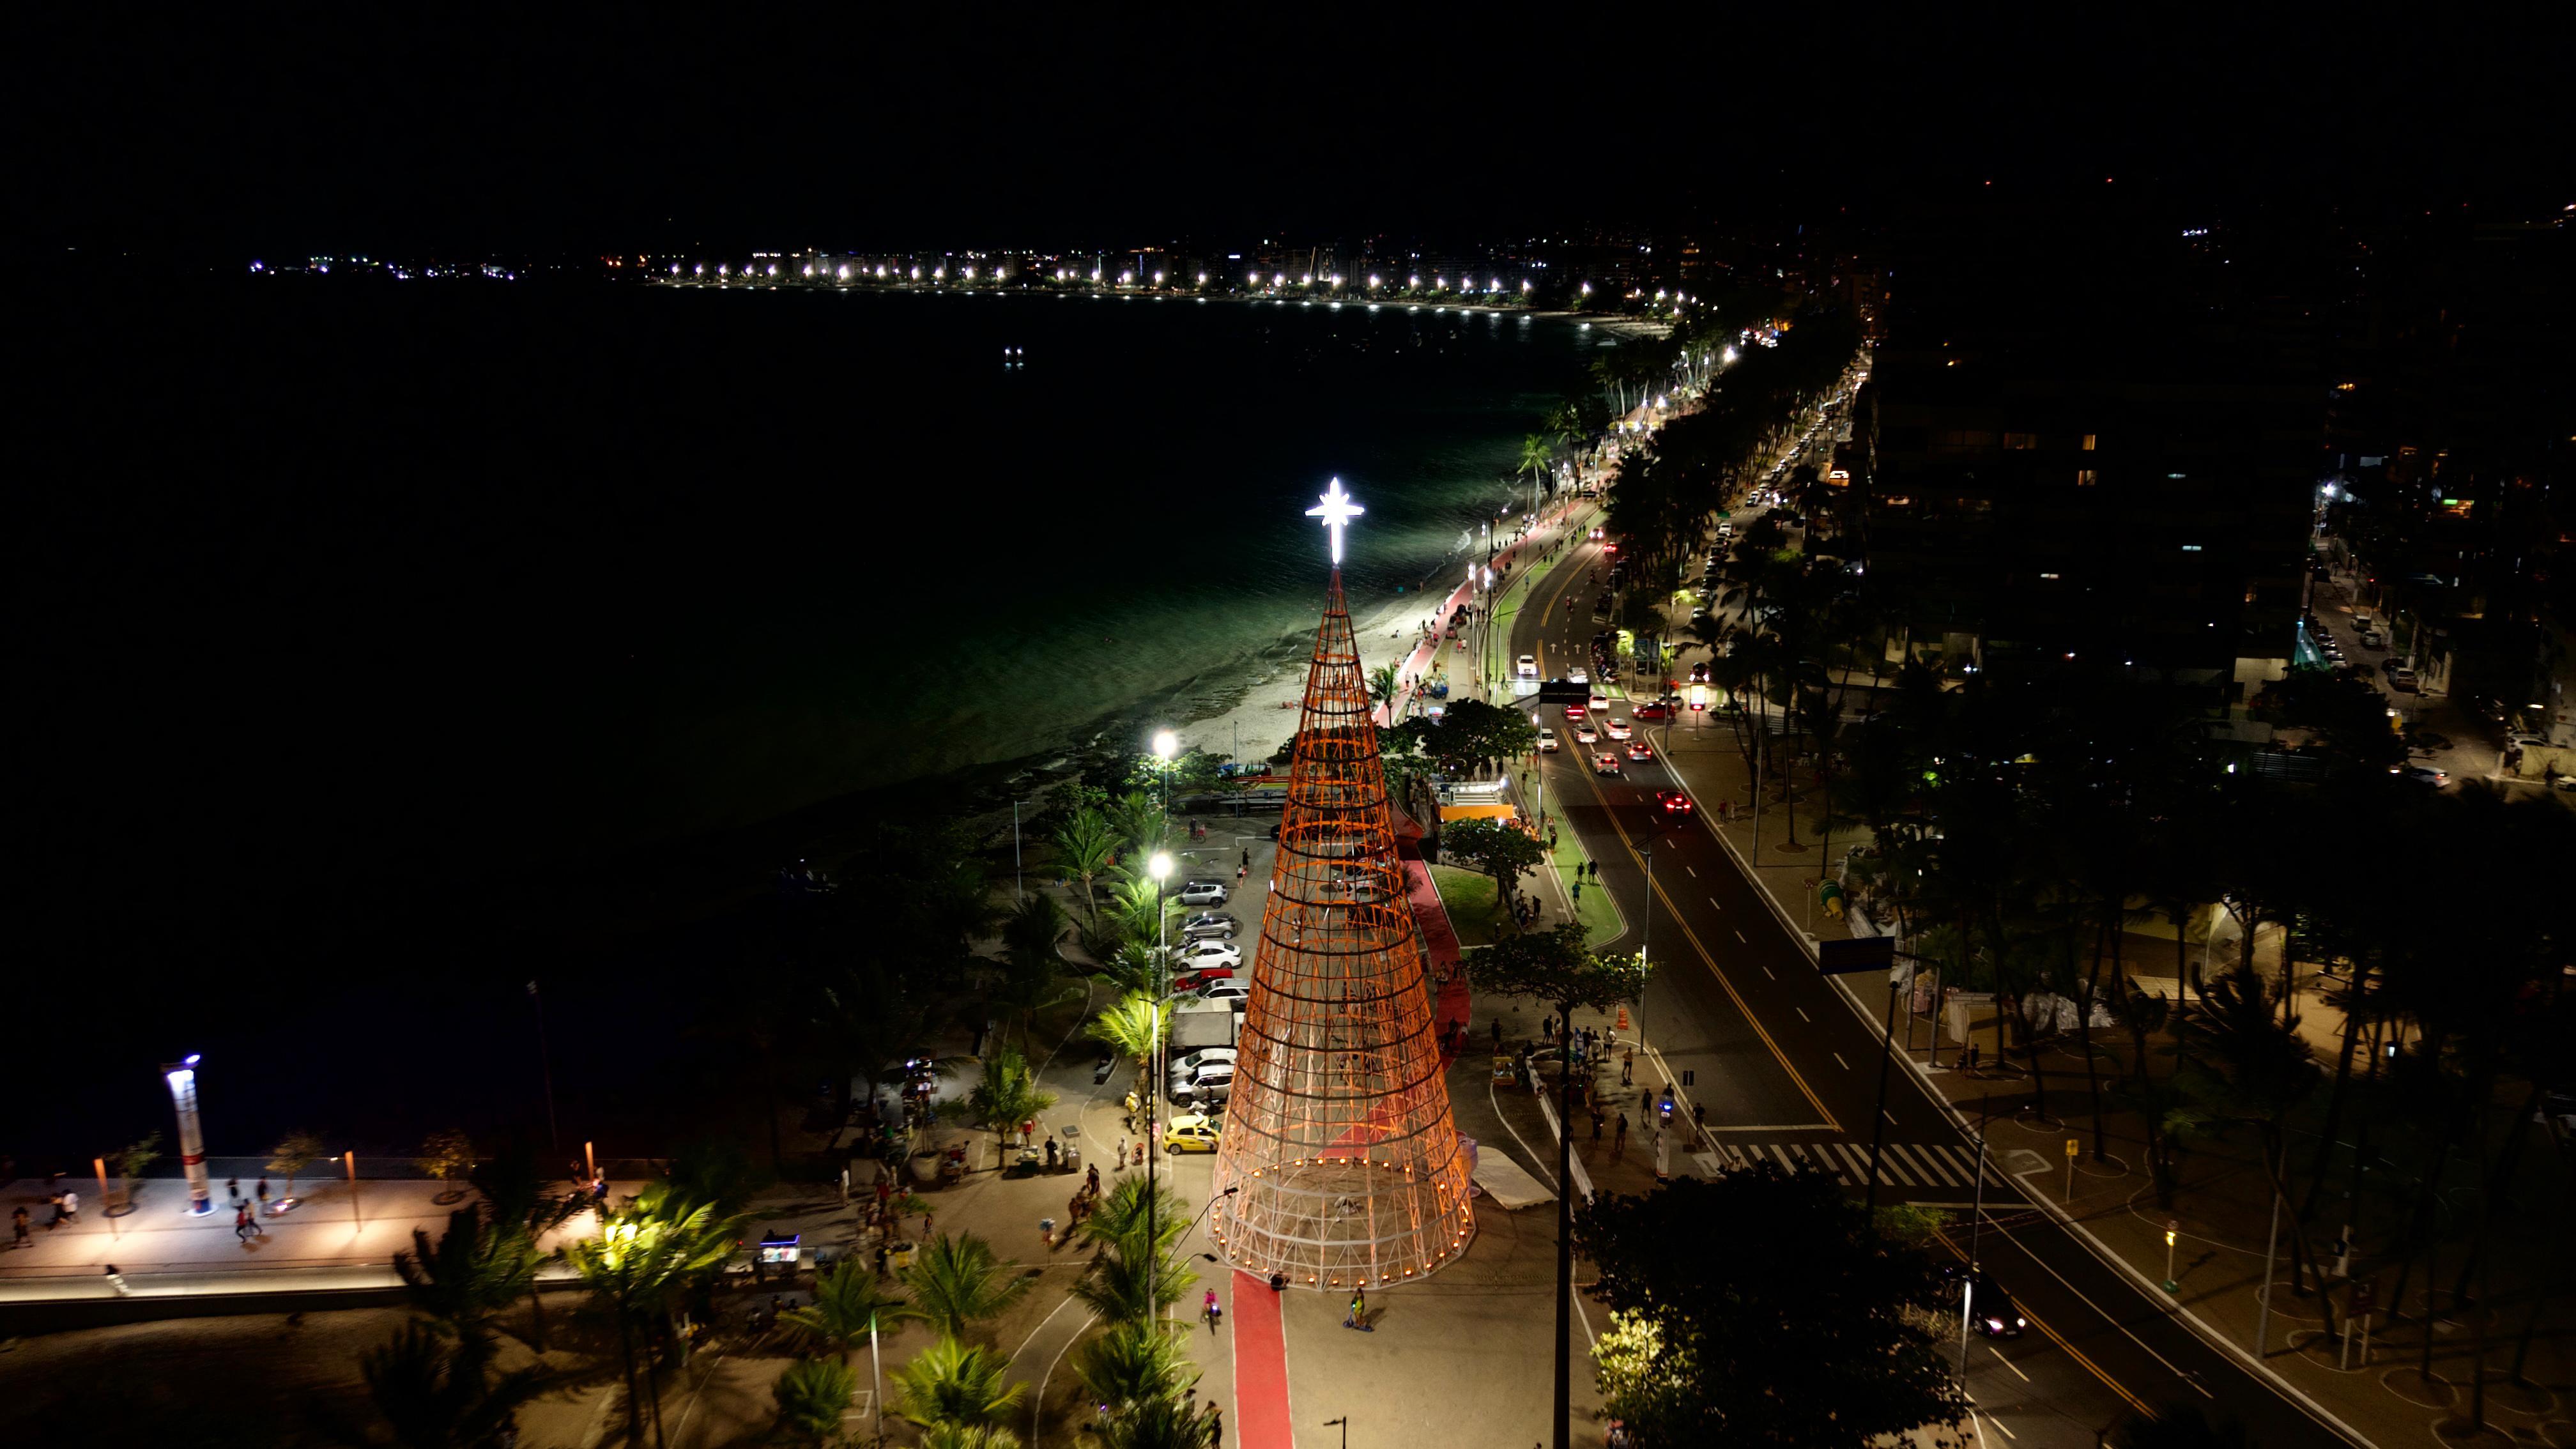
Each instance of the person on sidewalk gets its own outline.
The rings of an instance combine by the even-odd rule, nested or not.
[[[1364,1289],[1355,1289],[1343,1327],[1368,1331]]]
[[[1611,1161],[1617,1162],[1623,1159],[1629,1129],[1626,1115],[1622,1112],[1617,1115]]]
[[[247,1244],[252,1228],[250,1213],[247,1204],[235,1201],[236,1212],[235,1233],[238,1240]]]
[[[131,1291],[126,1281],[117,1266],[111,1262],[104,1265],[104,1276],[106,1280],[119,1297],[129,1296]]]
[[[66,1188],[55,1201],[56,1216],[49,1224],[49,1228],[65,1223],[76,1223],[80,1204],[78,1191]]]
[[[1621,1080],[1621,1086],[1633,1086],[1633,1072],[1635,1049],[1631,1044],[1623,1053]]]
[[[1211,1449],[1217,1449],[1223,1443],[1223,1423],[1221,1406],[1211,1403],[1208,1407],[1208,1444]]]
[[[12,1248],[31,1247],[30,1216],[26,1208],[22,1205],[14,1209],[12,1216]]]
[[[1218,1332],[1222,1320],[1223,1308],[1215,1291],[1211,1288],[1205,1292],[1201,1314],[1209,1326],[1212,1334]]]
[[[237,1207],[241,1204],[242,1200],[241,1186],[237,1177],[227,1180],[227,1194],[229,1203]]]

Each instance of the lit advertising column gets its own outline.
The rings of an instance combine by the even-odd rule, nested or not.
[[[179,1149],[189,1188],[191,1215],[203,1215],[212,1212],[209,1182],[205,1163],[198,1105],[196,1066],[200,1055],[192,1054],[176,1065],[164,1065],[164,1074],[173,1098],[177,1120]]]

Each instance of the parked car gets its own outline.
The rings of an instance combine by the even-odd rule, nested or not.
[[[1201,1000],[1230,1002],[1238,1012],[1244,1010],[1249,994],[1249,987],[1239,979],[1230,974],[1227,978],[1209,983],[1198,988],[1196,994]]]
[[[2391,665],[2383,671],[2383,676],[2392,688],[2404,692],[2416,692],[2418,688],[2418,677],[2416,671],[2404,665]]]
[[[1170,1083],[1168,1094],[1175,1103],[1221,1104],[1229,1096],[1236,1069],[1235,1062],[1211,1063],[1185,1077],[1175,1075]]]
[[[2385,636],[2376,630],[2363,630],[2357,637],[2362,648],[2373,650],[2383,650],[2388,646]]]
[[[1228,898],[1225,886],[1212,882],[1193,882],[1185,887],[1178,898],[1184,906],[1212,906],[1224,904]]]
[[[1201,939],[1191,942],[1179,951],[1175,959],[1177,968],[1198,969],[1219,966],[1230,969],[1242,965],[1242,951],[1236,946],[1223,940]]]
[[[1221,1117],[1201,1114],[1176,1115],[1168,1124],[1164,1137],[1165,1150],[1172,1155],[1187,1152],[1215,1152],[1217,1148],[1221,1132]]]
[[[1606,723],[1605,732],[1611,740],[1627,740],[1631,734],[1631,724],[1626,718],[1612,718]]]
[[[1615,776],[1622,774],[1621,760],[1615,753],[1601,753],[1594,757],[1595,774]]]
[[[2448,785],[2447,772],[2434,767],[2419,765],[2406,765],[2392,768],[2392,773],[2410,782],[2438,788]]]
[[[1181,927],[1181,934],[1188,940],[1230,938],[1239,930],[1238,918],[1229,913],[1211,912],[1196,912],[1187,917]]]
[[[1692,813],[1694,806],[1689,797],[1679,790],[1663,790],[1658,792],[1656,797],[1659,808],[1666,814],[1683,815]]]
[[[1176,1080],[1195,1074],[1204,1067],[1221,1064],[1231,1067],[1239,1060],[1238,1048],[1219,1046],[1196,1049],[1169,1062],[1169,1074]]]
[[[1206,987],[1240,979],[1238,968],[1223,966],[1179,970],[1174,973],[1173,982],[1176,991],[1203,991]]]

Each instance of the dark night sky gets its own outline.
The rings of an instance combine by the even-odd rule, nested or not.
[[[1572,7],[1508,20],[1479,10],[1372,22],[1383,42],[1211,30],[1204,9],[1183,20],[887,22],[868,10],[665,24],[631,11],[591,11],[587,27],[234,12],[220,26],[88,28],[19,37],[16,93],[29,129],[22,233],[40,245],[169,248],[229,261],[250,250],[594,250],[711,245],[1126,244],[1184,233],[1539,232],[1580,220],[1665,221],[1934,198],[1984,179],[2046,191],[2113,174],[2198,205],[2293,201],[2323,193],[2360,206],[2465,201],[2556,208],[2572,182],[2544,9],[2487,7],[2481,22],[2397,28],[2336,10],[2289,18],[2273,7],[2152,8],[2111,23],[2052,7],[2028,25],[1966,27],[1926,6],[1908,20],[1801,7],[1789,24],[1726,6],[1715,20]]]

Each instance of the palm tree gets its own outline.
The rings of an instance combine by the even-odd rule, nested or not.
[[[1150,1267],[1141,1254],[1105,1253],[1095,1258],[1071,1290],[1072,1295],[1110,1321],[1152,1322],[1178,1303],[1199,1278],[1184,1259],[1165,1250]]]
[[[1132,878],[1114,883],[1111,888],[1110,918],[1112,925],[1128,939],[1141,942],[1154,942],[1160,938],[1164,915],[1175,907],[1162,885],[1140,871]]]
[[[1085,1343],[1075,1356],[1073,1370],[1091,1402],[1108,1405],[1114,1413],[1154,1400],[1176,1399],[1199,1380],[1202,1372],[1169,1326],[1149,1321],[1115,1321],[1106,1333]]]
[[[1025,1047],[1027,1030],[1038,1014],[1086,995],[1086,988],[1061,982],[1058,944],[1068,927],[1064,913],[1052,896],[1040,891],[1027,896],[1005,921],[1001,937],[1007,949],[1005,969],[987,994],[988,1004],[998,1012],[1007,1028],[1018,1027]]]
[[[1000,1314],[1028,1290],[1032,1280],[1016,1274],[1017,1264],[998,1258],[988,1243],[972,1234],[940,1234],[922,1249],[914,1264],[902,1273],[902,1282],[914,1292],[915,1311],[949,1341],[963,1336],[972,1325]]]
[[[1114,1411],[1104,1420],[1083,1425],[1083,1436],[1104,1449],[1199,1449],[1210,1442],[1207,1418],[1175,1398],[1148,1399],[1125,1411]]]
[[[552,1374],[541,1368],[522,1369],[488,1382],[481,1364],[469,1364],[463,1351],[431,1328],[417,1322],[406,1324],[391,1341],[362,1355],[359,1367],[371,1400],[388,1425],[396,1443],[408,1449],[480,1449],[515,1438],[517,1410],[552,1388]]]
[[[1381,664],[1368,672],[1367,685],[1371,701],[1383,705],[1392,702],[1397,695],[1399,684],[1399,671],[1394,664]]]
[[[1517,471],[1531,476],[1535,480],[1544,478],[1553,459],[1554,448],[1550,439],[1541,432],[1525,435],[1521,445]]]
[[[1117,856],[1120,838],[1107,817],[1099,810],[1086,806],[1077,808],[1053,836],[1063,870],[1080,881],[1085,892],[1086,908],[1096,929],[1098,922],[1098,906],[1093,884]]]
[[[817,1280],[812,1304],[784,1311],[780,1316],[799,1336],[845,1356],[853,1354],[880,1326],[922,1317],[919,1311],[899,1295],[885,1290],[857,1259],[845,1259]]]
[[[1156,1046],[1168,1030],[1169,1007],[1159,1006],[1153,997],[1142,991],[1132,991],[1094,1018],[1087,1029],[1088,1034],[1135,1062],[1140,1072],[1148,1069]]]
[[[1054,1106],[1057,1095],[1040,1087],[1024,1056],[1015,1049],[1000,1048],[984,1063],[981,1081],[969,1091],[960,1105],[965,1116],[1004,1136]]]
[[[556,1230],[583,1208],[580,1197],[550,1192],[532,1147],[515,1143],[479,1165],[471,1180],[483,1197],[485,1218],[495,1232],[515,1236],[536,1264],[550,1256],[537,1247],[545,1235]],[[533,1270],[526,1285],[533,1329],[532,1345],[540,1354],[546,1350],[542,1300]]]
[[[742,1219],[716,1217],[711,1205],[690,1202],[661,1183],[652,1183],[626,1207],[611,1214],[598,1235],[573,1242],[565,1252],[587,1287],[607,1301],[618,1324],[622,1361],[628,1389],[631,1442],[641,1442],[642,1423],[631,1332],[638,1322],[661,1319],[670,1312],[681,1292],[720,1268],[733,1251]],[[672,1336],[685,1354],[685,1336]]]
[[[1025,1385],[1004,1382],[1009,1360],[995,1349],[962,1343],[956,1337],[943,1336],[894,1373],[896,1411],[910,1423],[935,1431],[1005,1430],[1024,1393]]]
[[[391,1260],[413,1306],[432,1317],[441,1332],[455,1341],[457,1367],[481,1374],[494,1353],[488,1320],[533,1288],[539,1255],[524,1229],[505,1224],[486,1225],[477,1207],[462,1207],[449,1213],[447,1229],[433,1246],[425,1229],[413,1229],[413,1250],[397,1252]]]
[[[1098,973],[1108,985],[1122,994],[1152,994],[1158,989],[1160,981],[1159,970],[1160,949],[1154,946],[1131,942],[1122,946],[1102,962]]]
[[[792,1364],[778,1379],[772,1391],[778,1407],[780,1427],[805,1443],[820,1445],[840,1437],[848,1410],[855,1396],[855,1376],[848,1364],[832,1359],[805,1359]]]

